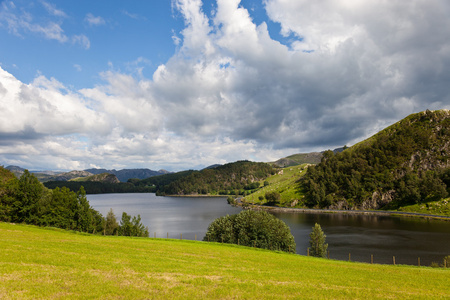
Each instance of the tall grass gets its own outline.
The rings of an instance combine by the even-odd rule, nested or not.
[[[319,298],[347,299],[356,298],[380,299],[393,298],[450,298],[450,269],[436,269],[424,267],[375,265],[328,260],[231,245],[213,243],[164,239],[96,236],[54,229],[48,229],[29,226],[0,223],[0,299],[192,299],[203,298],[226,299],[236,298],[251,299],[284,298],[288,299]]]

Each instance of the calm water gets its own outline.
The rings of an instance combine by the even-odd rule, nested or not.
[[[227,204],[226,198],[218,197],[209,198],[203,197],[158,197],[151,193],[132,193],[130,194],[109,194],[87,195],[87,198],[93,208],[97,210],[105,217],[111,207],[112,208],[119,222],[123,211],[132,216],[140,215],[143,224],[149,227],[150,237],[154,237],[154,233],[156,232],[157,237],[167,237],[168,232],[170,238],[179,238],[181,233],[184,239],[190,239],[194,240],[196,234],[198,240],[202,240],[206,233],[208,225],[218,217],[240,213],[241,209],[231,206]]]
[[[420,256],[421,265],[429,265],[433,262],[442,262],[443,257],[450,254],[450,222],[417,218],[336,214],[309,214],[275,213],[273,214],[288,224],[297,244],[297,253],[306,255],[310,232],[315,223],[319,223],[327,236],[326,240],[329,245],[330,258],[344,260],[348,260],[349,252],[353,261],[370,262],[370,257],[373,253],[375,263],[392,263],[394,255],[397,264],[416,264]],[[166,237],[168,232],[170,238],[179,238],[181,233],[184,239],[194,239],[196,234],[198,240],[203,238],[210,223],[218,217],[238,213],[242,209],[229,206],[225,198],[179,197],[157,197],[153,194],[113,194],[87,195],[88,199],[92,207],[105,216],[111,207],[119,221],[124,210],[132,216],[140,214],[144,225],[149,227],[150,237],[156,232],[157,237]]]

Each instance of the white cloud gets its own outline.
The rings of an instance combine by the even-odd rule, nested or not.
[[[66,13],[64,11],[57,9],[55,5],[49,3],[44,1],[41,2],[45,9],[52,15],[60,17],[67,17]]]
[[[74,64],[73,66],[75,69],[76,70],[79,72],[83,71],[82,70],[82,69],[81,65],[77,64]]]
[[[72,42],[75,44],[80,44],[84,49],[88,50],[90,47],[90,41],[88,37],[83,34],[79,34],[81,35],[74,35],[72,38]]]
[[[185,19],[185,27],[175,39],[179,49],[173,57],[157,68],[150,80],[143,77],[142,68],[149,63],[144,57],[128,65],[128,74],[113,70],[102,72],[104,83],[91,88],[73,92],[56,80],[39,76],[30,84],[25,85],[0,68],[0,94],[9,101],[0,104],[0,136],[20,151],[20,156],[14,157],[8,154],[11,148],[2,148],[0,160],[31,162],[31,154],[42,153],[39,161],[51,163],[52,157],[60,168],[80,168],[95,165],[109,168],[146,167],[176,170],[244,159],[270,161],[293,153],[327,149],[357,142],[409,114],[427,109],[450,108],[450,18],[450,5],[443,1],[396,2],[268,0],[264,1],[269,18],[280,25],[283,34],[300,37],[286,46],[271,38],[266,22],[256,25],[244,5],[237,0],[219,0],[212,16],[207,16],[199,0],[179,0],[172,3]],[[89,49],[89,38],[81,36],[71,39]]]
[[[103,25],[106,23],[104,19],[100,16],[95,17],[92,13],[88,13],[85,18],[85,22],[87,22],[90,26],[94,26]]]

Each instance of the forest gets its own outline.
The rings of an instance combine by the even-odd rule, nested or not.
[[[186,176],[183,176],[167,184],[158,186],[156,193],[159,195],[241,195],[251,191],[259,187],[258,181],[262,180],[276,173],[277,169],[266,163],[254,162],[244,160],[219,166],[214,168],[206,169],[199,171],[194,171]],[[156,176],[149,179],[150,182],[161,176]],[[169,174],[164,176],[174,175]]]
[[[374,136],[339,153],[335,154],[331,151],[326,151],[318,165],[309,168],[306,174],[300,181],[300,186],[305,193],[305,204],[309,207],[349,209],[374,209],[385,208],[394,209],[400,206],[443,199],[450,193],[450,172],[449,163],[450,119],[447,113],[440,111],[427,111],[422,113],[412,115],[378,133]]]

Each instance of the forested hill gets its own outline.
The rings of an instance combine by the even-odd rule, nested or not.
[[[325,152],[321,162],[316,167],[310,167],[300,183],[305,193],[305,204],[310,207],[346,209],[369,209],[394,208],[405,205],[441,199],[447,196],[450,191],[450,114],[449,110],[431,111],[427,111],[411,115],[389,127],[370,138],[339,153],[335,154],[331,151]]]
[[[225,195],[242,193],[245,190],[253,189],[259,187],[259,181],[264,179],[271,175],[275,174],[276,169],[268,164],[246,161],[237,161],[239,162],[230,163],[209,169],[204,169],[200,171],[186,171],[177,178],[177,173],[152,177],[145,181],[148,184],[153,184],[157,185],[157,194],[162,195]],[[169,176],[171,180],[163,180]]]

